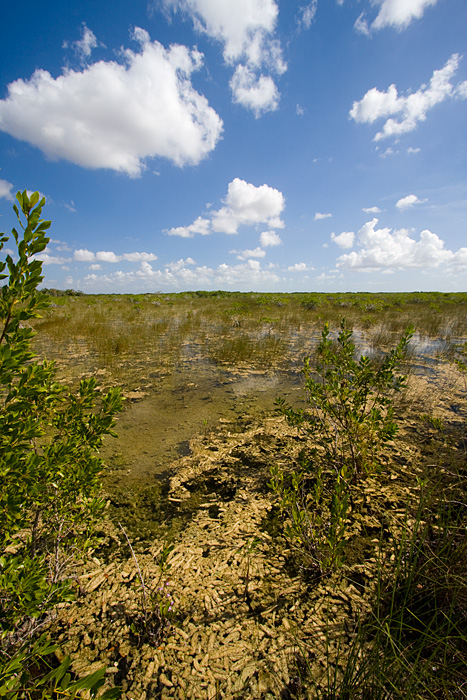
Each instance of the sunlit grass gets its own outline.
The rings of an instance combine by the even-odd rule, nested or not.
[[[421,519],[426,503],[420,501],[416,519],[397,546],[394,564],[389,568],[380,563],[376,596],[372,612],[359,620],[352,643],[341,646],[339,662],[334,659],[328,665],[327,682],[315,689],[314,697],[324,700],[407,700],[467,698],[467,544],[465,540],[465,517],[454,516],[450,508],[439,502],[438,509],[428,520]]]
[[[307,293],[285,294],[211,292],[189,292],[176,294],[104,295],[52,297],[53,306],[34,325],[40,331],[36,343],[40,354],[75,365],[78,374],[85,364],[90,372],[99,370],[111,372],[116,381],[127,380],[134,369],[150,364],[156,371],[172,367],[182,359],[209,358],[212,362],[232,365],[250,363],[253,368],[276,367],[286,369],[292,365],[300,365],[304,355],[310,353],[325,321],[336,328],[344,315],[349,326],[360,329],[365,336],[364,345],[383,349],[392,345],[394,338],[409,325],[414,325],[420,335],[449,342],[467,337],[467,294],[414,293],[402,294]]]

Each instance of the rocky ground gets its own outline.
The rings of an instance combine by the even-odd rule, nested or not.
[[[305,443],[282,417],[271,416],[238,424],[225,422],[208,435],[192,439],[190,454],[175,465],[166,497],[175,512],[197,495],[197,507],[177,535],[163,574],[159,568],[163,539],[134,542],[136,558],[131,557],[127,541],[115,523],[107,525],[107,544],[79,576],[82,593],[75,604],[61,609],[51,628],[61,647],[61,654],[72,654],[74,672],[80,675],[106,666],[108,686],[121,685],[124,700],[169,699],[225,699],[310,698],[332,678],[338,677],[358,621],[372,609],[378,568],[390,572],[396,545],[407,522],[407,508],[420,497],[420,478],[446,442],[435,428],[420,419],[420,413],[434,414],[458,427],[465,423],[465,400],[459,387],[454,389],[446,369],[445,392],[432,388],[429,378],[413,378],[410,391],[399,407],[400,412],[412,411],[405,418],[397,441],[391,446],[381,475],[370,477],[353,489],[353,510],[347,529],[346,563],[335,574],[319,578],[304,575],[280,534],[274,496],[268,486],[271,464],[292,468]],[[137,622],[142,610],[142,593],[138,565],[148,591],[162,587],[161,598],[173,603],[173,623],[163,634],[145,638]],[[440,463],[433,464],[443,477]]]

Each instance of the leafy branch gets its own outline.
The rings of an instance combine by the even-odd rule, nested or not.
[[[94,542],[94,525],[102,514],[105,503],[99,495],[101,473],[105,466],[97,453],[105,435],[114,435],[114,414],[122,409],[122,400],[118,388],[102,394],[94,378],[83,380],[75,393],[55,380],[55,363],[38,360],[31,348],[34,331],[27,323],[48,306],[48,296],[37,289],[42,280],[42,262],[37,256],[44,251],[49,241],[46,233],[52,223],[40,218],[45,201],[37,192],[29,196],[26,191],[17,194],[14,208],[22,235],[14,227],[11,232],[18,251],[14,257],[10,253],[0,264],[0,279],[5,280],[0,295],[0,481],[0,694],[12,699],[27,696],[36,688],[39,697],[49,697],[46,687],[53,686],[58,694],[73,698],[81,688],[97,692],[103,674],[72,684],[68,670],[69,660],[41,679],[35,666],[43,667],[46,655],[53,647],[37,634],[47,622],[57,604],[70,601],[74,597],[73,570]],[[9,239],[1,234],[0,251]]]

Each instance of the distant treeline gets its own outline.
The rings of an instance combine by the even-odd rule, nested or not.
[[[53,288],[42,288],[41,291],[52,297],[63,297],[82,296],[86,296],[84,292],[71,289],[62,290]]]
[[[138,303],[153,300],[155,296],[159,301],[195,298],[220,299],[231,299],[261,305],[275,303],[279,305],[293,301],[297,302],[305,308],[312,309],[324,306],[329,306],[346,308],[355,307],[378,311],[387,308],[413,304],[429,304],[436,310],[436,306],[447,304],[467,304],[467,292],[340,292],[336,293],[308,292],[245,292],[218,290],[210,291],[203,290],[180,292],[158,292],[133,294],[85,294],[84,292],[71,289],[62,290],[46,287],[43,291],[52,297],[63,297],[86,296],[94,298],[126,298],[130,301]]]

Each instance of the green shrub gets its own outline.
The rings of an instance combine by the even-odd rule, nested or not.
[[[408,328],[394,349],[380,361],[361,354],[357,360],[355,345],[352,341],[353,332],[346,328],[345,319],[335,342],[330,338],[329,323],[325,324],[317,351],[316,367],[312,368],[310,358],[304,358],[305,393],[310,409],[295,411],[281,399],[276,400],[280,409],[292,423],[298,426],[324,451],[327,461],[335,466],[336,472],[345,470],[347,479],[356,480],[366,473],[370,473],[377,469],[381,447],[395,436],[397,428],[393,412],[392,401],[394,394],[404,388],[406,377],[398,373],[414,330]]]
[[[30,345],[34,333],[27,323],[48,306],[47,295],[37,290],[42,278],[42,263],[37,257],[46,247],[49,240],[45,235],[51,223],[40,218],[44,202],[36,192],[30,196],[18,192],[14,209],[23,232],[21,237],[14,228],[12,234],[17,247],[16,263],[10,254],[0,265],[0,279],[7,280],[0,291],[0,420],[2,427],[0,438],[0,686],[0,697],[30,697],[31,688],[38,688],[45,680],[37,680],[35,666],[44,664],[44,655],[55,647],[41,638],[37,641],[37,633],[47,620],[55,605],[72,599],[74,586],[71,580],[74,567],[93,543],[93,525],[102,513],[105,502],[99,497],[100,475],[104,466],[97,452],[106,434],[113,434],[115,412],[121,410],[122,403],[119,390],[113,389],[103,396],[94,378],[82,381],[76,394],[55,381],[55,364],[35,358]],[[47,688],[59,682],[65,697],[80,689],[70,681],[66,659],[61,667],[63,674],[53,670],[36,697],[48,697]],[[81,687],[97,691],[102,679],[100,675],[81,682]],[[0,242],[1,249],[8,238],[2,235]]]
[[[464,381],[464,387],[467,391],[467,341],[461,344],[454,345],[453,350],[453,363],[455,364],[462,376]]]
[[[325,324],[317,351],[316,368],[312,368],[309,356],[304,361],[305,388],[308,410],[295,410],[281,398],[277,399],[279,410],[311,440],[308,454],[303,454],[298,469],[288,474],[274,466],[271,470],[270,486],[279,498],[280,508],[286,519],[284,532],[292,545],[306,553],[313,567],[317,566],[320,572],[340,565],[343,560],[344,538],[349,508],[350,484],[378,470],[383,446],[395,436],[397,430],[392,403],[394,394],[404,386],[406,377],[398,373],[413,331],[408,329],[394,349],[380,360],[372,359],[364,355],[357,358],[351,330],[347,329],[344,319],[335,342],[330,338],[329,323]]]
[[[308,575],[316,573],[320,575],[340,566],[344,559],[344,539],[349,502],[347,486],[339,473],[330,482],[321,461],[317,461],[315,465],[302,453],[299,460],[299,469],[287,474],[275,465],[270,468],[271,478],[269,485],[279,498],[279,508],[284,521],[283,532],[295,554],[298,564]]]

